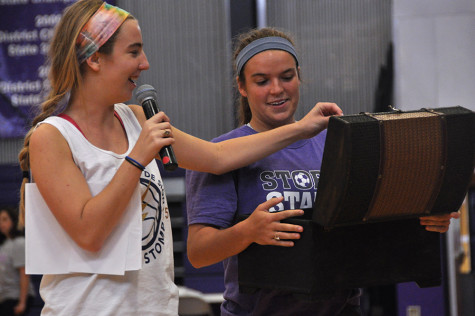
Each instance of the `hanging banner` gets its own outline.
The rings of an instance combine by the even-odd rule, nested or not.
[[[30,128],[31,120],[35,115],[37,107],[43,100],[48,87],[48,69],[45,63],[49,42],[53,35],[55,26],[61,17],[64,8],[76,0],[0,0],[0,130],[0,138],[22,138]]]

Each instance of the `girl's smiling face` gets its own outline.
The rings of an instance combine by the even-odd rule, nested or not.
[[[100,55],[103,60],[104,72],[103,78],[105,86],[109,87],[109,92],[116,100],[116,102],[123,102],[129,100],[132,96],[133,91],[136,86],[136,82],[142,71],[149,69],[149,64],[143,48],[142,35],[137,20],[129,19],[123,23],[118,32],[116,40],[114,44],[112,54],[108,55]]]
[[[251,126],[258,131],[264,131],[287,124],[294,122],[294,115],[298,105],[300,81],[295,60],[292,55],[285,51],[279,50],[266,50],[252,57],[245,65],[243,70],[245,79],[245,83],[238,81],[238,87],[241,95],[247,98],[252,113]]]

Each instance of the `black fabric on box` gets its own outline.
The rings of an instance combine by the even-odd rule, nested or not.
[[[241,292],[250,292],[260,288],[289,290],[301,298],[312,299],[321,299],[332,295],[337,290],[414,281],[421,287],[441,285],[440,246],[440,234],[425,231],[417,219],[408,219],[335,228],[327,230],[307,219],[290,219],[285,222],[302,225],[304,229],[300,240],[296,241],[294,247],[263,246],[254,244],[238,255],[239,283]],[[306,210],[306,214],[311,215],[312,210]]]

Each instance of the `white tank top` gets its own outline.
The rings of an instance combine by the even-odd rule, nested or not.
[[[142,173],[139,183],[143,199],[142,206],[142,269],[138,271],[127,271],[124,276],[88,274],[44,275],[41,283],[40,292],[45,304],[41,315],[137,315],[178,315],[178,289],[174,283],[173,244],[170,217],[163,184],[156,161],[154,159]],[[69,144],[74,160],[88,182],[109,183],[119,167],[135,145],[141,131],[141,127],[132,110],[126,104],[115,104],[115,110],[122,121],[127,135],[129,147],[126,153],[120,154],[101,149],[91,144],[71,122],[59,117],[50,117],[38,124],[51,124],[59,130]]]

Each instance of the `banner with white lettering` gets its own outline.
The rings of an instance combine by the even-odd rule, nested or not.
[[[0,130],[0,138],[22,138],[29,129],[32,119],[36,114],[38,106],[43,100],[48,88],[48,69],[45,63],[49,42],[53,34],[55,26],[59,20],[65,7],[76,1],[74,0],[0,0]]]

